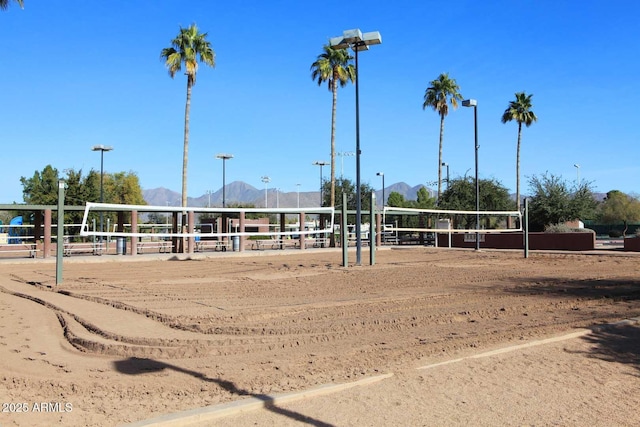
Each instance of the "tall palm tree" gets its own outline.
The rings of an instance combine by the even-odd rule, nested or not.
[[[7,10],[9,6],[9,0],[0,0],[0,10]],[[23,0],[15,0],[22,9],[23,7]]]
[[[211,46],[210,42],[206,40],[207,33],[200,33],[196,25],[192,24],[189,28],[184,28],[180,27],[180,31],[177,37],[171,41],[171,47],[162,49],[160,58],[164,60],[170,76],[173,78],[177,72],[181,71],[183,64],[187,78],[187,92],[185,109],[184,130],[183,166],[182,173],[182,206],[187,207],[187,177],[188,155],[189,133],[189,123],[190,107],[192,88],[195,84],[199,61],[200,62],[215,68],[215,53]]]
[[[438,185],[437,200],[441,198],[442,180],[442,153],[444,130],[444,121],[449,111],[450,104],[455,110],[458,106],[458,101],[462,100],[462,96],[459,92],[460,89],[455,80],[449,77],[448,73],[441,73],[437,79],[430,82],[430,87],[427,88],[424,95],[423,109],[430,107],[434,109],[440,116],[439,154],[438,161]]]
[[[526,92],[517,92],[515,95],[515,101],[510,101],[509,105],[503,114],[501,121],[504,123],[514,120],[518,122],[517,152],[516,169],[516,198],[517,210],[520,210],[521,201],[520,200],[520,159],[521,137],[521,131],[523,122],[528,128],[533,122],[537,121],[537,116],[532,110],[532,104],[531,99],[533,94],[526,95]]]
[[[349,81],[355,82],[356,75],[355,68],[350,62],[353,58],[346,49],[332,49],[328,44],[323,47],[324,52],[318,56],[315,62],[311,65],[312,79],[317,82],[319,86],[326,81],[328,84],[328,88],[332,93],[333,97],[332,104],[331,133],[331,172],[330,203],[331,207],[335,207],[335,131],[337,100],[337,93],[338,85],[343,88]]]

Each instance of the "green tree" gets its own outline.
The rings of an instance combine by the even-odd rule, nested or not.
[[[403,195],[398,192],[394,191],[392,191],[389,195],[387,199],[387,206],[394,207],[405,207],[405,199]]]
[[[26,204],[47,205],[56,205],[58,200],[58,185],[59,177],[58,170],[50,165],[48,165],[40,172],[36,170],[31,178],[20,177],[20,181],[23,187],[23,199]]]
[[[0,0],[0,10],[7,10],[9,6],[9,0]],[[15,1],[21,8],[25,7],[23,5],[23,0],[15,0]]]
[[[337,178],[335,187],[336,189],[336,194],[341,195],[337,199],[335,208],[337,210],[342,208],[342,194],[347,193],[347,210],[356,210],[356,186],[351,180],[344,178]],[[361,183],[360,187],[361,191],[361,211],[368,211],[370,208],[370,194],[375,191],[373,187],[365,183]],[[323,195],[324,201],[323,205],[326,205],[329,197],[329,191],[330,182],[326,180],[323,184]]]
[[[21,177],[20,181],[23,187],[23,198],[25,203],[43,205],[58,205],[58,182],[60,177],[58,171],[49,164],[41,171],[35,171],[31,178]],[[137,175],[132,172],[127,173],[122,172],[113,174],[104,174],[104,203],[113,203],[137,205],[146,205]],[[66,174],[65,205],[81,206],[88,202],[100,202],[100,173],[92,169],[85,177],[80,170],[67,169]],[[83,211],[70,211],[65,214],[65,223],[79,223],[83,215]],[[87,220],[91,221],[98,218],[98,213],[92,213]],[[116,215],[107,215],[107,217],[116,220]]]
[[[110,203],[134,205],[146,205],[139,182],[138,176],[133,172],[119,172],[105,176],[104,184],[105,200],[106,203]]]
[[[437,200],[439,200],[442,193],[442,152],[444,133],[444,121],[449,111],[449,105],[455,110],[458,106],[458,101],[462,100],[462,96],[459,92],[460,89],[455,80],[449,77],[448,73],[443,73],[436,79],[430,82],[430,87],[427,88],[424,95],[423,109],[430,107],[438,113],[440,117],[439,150],[438,163],[438,181]]]
[[[625,237],[628,230],[628,223],[640,220],[640,201],[618,190],[612,190],[607,193],[606,197],[599,206],[597,216],[600,221],[607,224],[623,224],[623,237]]]
[[[509,105],[502,115],[501,123],[506,123],[515,120],[518,124],[517,146],[516,167],[516,209],[520,210],[521,201],[520,200],[520,161],[521,139],[521,132],[523,122],[528,128],[533,122],[537,121],[537,116],[532,110],[532,104],[531,99],[533,94],[526,95],[525,92],[517,92],[515,95],[515,101],[510,101]]]
[[[161,57],[164,61],[171,78],[184,67],[187,78],[187,91],[185,107],[184,132],[183,162],[182,175],[182,206],[187,207],[187,181],[188,159],[189,131],[189,122],[192,88],[195,84],[198,67],[199,62],[215,68],[215,53],[211,46],[210,42],[206,40],[207,33],[200,33],[196,25],[192,24],[189,28],[184,28],[180,27],[180,31],[177,37],[171,41],[171,47],[162,49],[161,53]]]
[[[428,192],[425,187],[421,187],[417,193],[416,208],[425,209],[430,209],[435,208],[436,204],[436,199],[430,196]]]
[[[565,180],[552,174],[546,173],[539,177],[535,175],[529,179],[530,192],[533,194],[529,204],[529,221],[530,231],[543,231],[548,226],[578,219],[592,219],[595,215],[597,203],[593,196],[590,182],[583,181],[573,188],[569,187]]]
[[[323,53],[318,56],[315,62],[311,65],[312,79],[317,82],[319,87],[322,83],[327,82],[328,88],[332,93],[331,137],[331,156],[330,193],[329,206],[335,206],[336,183],[335,172],[335,135],[337,103],[337,93],[338,85],[342,87],[346,86],[349,81],[354,82],[356,77],[355,68],[350,62],[353,58],[346,49],[332,49],[328,44],[323,47]]]
[[[443,194],[438,207],[442,209],[476,211],[476,195],[475,178],[471,177],[460,177],[462,178],[452,179],[447,189]],[[495,180],[481,179],[478,181],[479,195],[480,193],[479,206],[481,211],[499,211],[512,210],[514,206],[507,189],[502,184]],[[474,228],[476,219],[473,215],[460,215],[453,218],[456,223],[466,228]],[[487,228],[492,228],[496,223],[486,222],[483,224]],[[490,221],[493,219],[484,217],[484,221]]]

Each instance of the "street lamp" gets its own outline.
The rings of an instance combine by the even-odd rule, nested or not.
[[[226,160],[232,159],[234,155],[230,154],[227,154],[221,153],[216,155],[216,158],[221,159],[222,159],[223,163],[223,188],[222,186],[223,194],[223,198],[222,203],[224,209],[226,206],[226,181],[225,183],[226,177],[226,168],[225,163],[226,165]]]
[[[446,173],[447,191],[449,188],[449,164],[445,162],[443,162],[442,161],[441,166],[446,167]]]
[[[384,207],[386,202],[385,195],[385,183],[384,172],[377,172],[376,175],[382,177],[382,205],[384,209]]]
[[[478,151],[479,147],[478,142],[477,111],[477,100],[474,99],[462,100],[462,105],[466,107],[474,107],[474,128],[475,150],[475,176],[476,198],[476,245],[475,249],[478,250],[480,249],[479,235],[479,201],[479,192],[478,169]]]
[[[268,206],[268,198],[267,194],[268,188],[267,189],[268,184],[271,180],[269,176],[262,176],[261,179],[265,184],[265,208],[269,207]]]
[[[320,205],[318,206],[322,207],[323,203],[323,184],[322,180],[323,176],[322,171],[323,166],[329,165],[329,163],[324,161],[316,161],[312,164],[320,167]]]
[[[351,47],[355,54],[355,88],[356,132],[356,265],[361,265],[361,199],[360,176],[360,154],[359,115],[359,77],[358,52],[362,50],[368,50],[370,45],[380,44],[382,42],[380,33],[376,31],[363,34],[359,29],[345,30],[342,36],[335,37],[330,39],[330,46],[334,49],[346,49]]]
[[[578,164],[574,164],[575,169],[576,167],[577,177],[577,185],[580,186],[580,172],[579,174],[580,169],[580,165]]]
[[[101,151],[101,161],[100,184],[100,203],[103,203],[104,199],[103,186],[103,179],[104,175],[103,171],[104,159],[104,152],[113,150],[113,146],[107,146],[100,144],[101,145],[96,145],[92,147],[92,151]],[[104,214],[102,210],[100,212],[100,231],[102,234],[103,230]],[[100,242],[103,242],[103,237],[104,236],[100,235]]]
[[[337,155],[341,157],[341,178],[343,178],[344,170],[344,157],[347,156],[355,156],[356,153],[354,152],[338,152]]]

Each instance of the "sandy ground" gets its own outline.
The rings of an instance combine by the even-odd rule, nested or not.
[[[215,426],[292,425],[343,426],[434,425],[640,425],[640,331],[637,325],[601,326],[640,315],[640,257],[629,254],[567,254],[533,253],[525,260],[520,252],[505,252],[412,248],[377,251],[376,265],[342,269],[340,251],[322,250],[282,253],[214,254],[210,257],[185,260],[157,260],[112,256],[65,259],[63,285],[55,286],[55,263],[33,260],[21,263],[0,261],[0,426],[90,425],[101,426],[120,425],[188,410],[255,397],[267,401],[263,409],[202,423]],[[282,405],[267,402],[275,395],[324,385],[347,383],[390,373],[394,375],[377,383]],[[556,342],[538,342],[553,337],[562,337]],[[488,353],[499,348],[513,351]]]

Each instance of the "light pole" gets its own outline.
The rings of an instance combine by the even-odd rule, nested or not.
[[[302,184],[298,183],[296,184],[297,190],[297,207],[299,210],[300,206],[300,185]]]
[[[355,54],[355,73],[356,79],[355,83],[356,137],[356,266],[361,265],[361,249],[362,245],[361,238],[361,199],[360,176],[360,153],[359,110],[359,77],[358,54],[359,50],[368,50],[370,45],[382,43],[380,33],[376,31],[363,34],[359,29],[345,30],[342,36],[335,37],[330,39],[330,46],[334,49],[346,49],[351,47]]]
[[[234,155],[230,154],[227,154],[221,153],[216,155],[216,158],[221,159],[222,159],[223,163],[223,188],[222,186],[223,194],[223,208],[227,207],[226,206],[226,181],[225,183],[226,177],[226,160],[232,159]]]
[[[344,170],[344,157],[347,156],[355,156],[356,153],[354,152],[339,152],[335,154],[339,155],[341,158],[341,176],[339,177],[343,178]]]
[[[578,164],[574,164],[575,169],[576,167],[577,179],[577,185],[580,186],[580,165]]]
[[[474,107],[474,128],[475,150],[475,176],[476,198],[476,230],[475,249],[478,250],[480,249],[479,235],[479,199],[479,192],[478,169],[478,152],[479,148],[478,141],[477,113],[477,100],[474,99],[462,100],[462,105],[466,107]]]
[[[312,164],[320,167],[320,205],[318,206],[322,207],[323,203],[323,177],[322,170],[323,166],[329,165],[329,163],[324,161],[316,161]]]
[[[449,164],[445,162],[442,162],[441,166],[446,167],[446,173],[447,191],[449,188]]]
[[[385,183],[384,172],[377,172],[376,175],[382,177],[382,205],[384,209],[384,207],[386,202],[385,195]]]
[[[268,188],[268,184],[271,180],[269,176],[262,176],[261,179],[265,184],[265,208],[269,207],[268,206],[268,198],[267,194]]]
[[[92,151],[101,151],[101,161],[100,184],[100,203],[103,203],[104,199],[103,186],[103,181],[104,175],[103,171],[104,159],[104,152],[113,150],[113,146],[107,146],[100,144],[101,145],[96,145],[92,147]],[[104,214],[102,210],[100,212],[100,233],[104,232],[103,231]],[[100,235],[100,242],[103,242],[103,237],[104,236]]]

